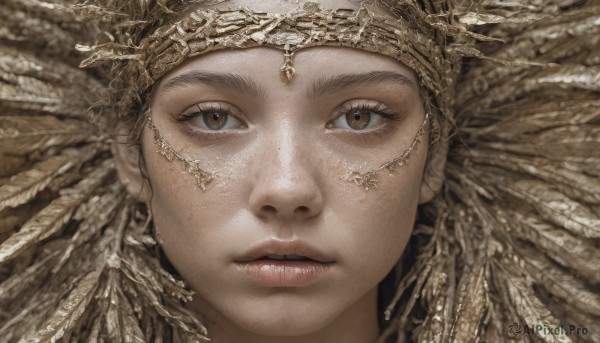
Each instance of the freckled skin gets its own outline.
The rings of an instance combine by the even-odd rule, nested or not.
[[[408,76],[417,84],[414,72],[390,58],[349,48],[319,47],[299,51],[294,61],[297,75],[284,87],[279,69],[283,60],[281,51],[262,47],[242,50],[217,51],[188,61],[165,76],[155,89],[151,105],[153,121],[165,139],[192,159],[206,162],[207,170],[218,174],[204,193],[196,187],[192,176],[156,152],[151,131],[145,128],[142,137],[143,154],[152,188],[151,209],[162,239],[164,252],[185,280],[197,293],[189,307],[210,319],[208,327],[210,337],[217,342],[373,342],[377,336],[377,286],[399,259],[411,234],[418,203],[423,202],[422,181],[427,151],[426,135],[411,156],[409,163],[391,176],[384,170],[380,176],[378,188],[367,191],[362,187],[339,179],[349,171],[373,169],[399,155],[410,145],[425,115],[417,88],[384,85],[346,89],[314,99],[308,97],[306,89],[319,77],[374,71],[395,71]],[[302,240],[334,257],[335,263],[324,279],[307,287],[280,289],[256,286],[234,268],[234,259],[257,243],[271,238],[283,240]],[[393,110],[406,114],[400,122],[381,122],[394,129],[368,141],[339,129],[324,129],[337,105],[353,99],[383,102]],[[183,133],[181,126],[172,117],[197,103],[217,100],[235,106],[246,125],[243,129],[209,142],[203,136],[193,137]],[[252,80],[267,91],[263,99],[203,86],[186,87],[164,93],[160,86],[170,79],[190,71],[204,71],[230,73]]]

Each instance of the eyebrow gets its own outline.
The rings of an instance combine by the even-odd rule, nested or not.
[[[212,86],[225,89],[232,89],[240,93],[259,97],[263,100],[266,94],[266,90],[252,80],[241,76],[228,73],[219,73],[196,71],[191,71],[172,78],[165,82],[162,86],[162,91],[167,91],[181,87],[201,85],[204,86]]]
[[[329,93],[333,93],[350,87],[365,86],[382,83],[394,83],[402,86],[411,88],[415,86],[415,83],[408,77],[398,72],[392,71],[372,71],[372,72],[353,74],[343,74],[330,77],[322,77],[316,80],[311,86],[308,91],[309,97],[314,98]]]

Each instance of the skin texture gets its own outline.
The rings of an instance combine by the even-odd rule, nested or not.
[[[187,157],[199,161],[205,170],[215,173],[215,179],[203,193],[179,164],[168,161],[156,151],[151,130],[145,127],[141,136],[142,153],[148,176],[147,182],[142,178],[134,154],[116,146],[119,173],[131,192],[150,204],[165,254],[191,288],[198,292],[190,306],[202,316],[212,339],[217,342],[374,342],[378,335],[377,312],[377,286],[398,261],[411,234],[418,204],[430,200],[439,182],[423,177],[427,156],[428,132],[412,154],[409,163],[393,174],[384,171],[380,176],[378,188],[369,190],[339,179],[352,171],[368,171],[400,155],[409,146],[425,117],[415,75],[411,70],[388,57],[348,48],[318,47],[299,51],[293,60],[296,71],[293,81],[284,85],[281,80],[282,51],[262,47],[242,50],[217,51],[188,61],[166,75],[156,86],[151,103],[153,122],[167,141]],[[258,285],[236,266],[235,259],[262,243],[301,241],[328,255],[335,262],[318,281],[302,287],[281,288]],[[382,73],[403,74],[410,82],[382,80],[354,84],[317,94],[310,94],[317,82],[345,74]],[[166,87],[170,80],[194,72],[232,74],[255,86],[255,93],[222,84],[199,83]],[[238,118],[224,129],[209,131],[200,117],[177,121],[183,114],[198,112],[197,104],[214,106]],[[357,130],[348,125],[345,114],[370,105],[378,110],[370,113],[372,127]],[[284,11],[291,2],[261,1],[260,10]],[[357,7],[344,1],[328,1],[325,7]],[[397,116],[395,121],[376,114],[382,109]],[[433,169],[443,168],[443,164],[434,156]]]

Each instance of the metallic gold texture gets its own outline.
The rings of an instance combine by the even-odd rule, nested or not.
[[[180,150],[176,150],[163,138],[158,129],[153,122],[149,112],[146,117],[148,127],[153,131],[154,142],[157,147],[157,152],[166,158],[170,162],[177,160],[182,163],[185,171],[194,176],[197,185],[202,191],[206,191],[206,186],[211,183],[214,178],[213,174],[205,171],[200,168],[199,162],[183,157]]]
[[[399,156],[389,161],[384,163],[377,168],[363,173],[356,171],[352,171],[347,175],[341,178],[342,180],[355,183],[358,185],[363,186],[367,191],[371,188],[376,188],[378,181],[377,177],[382,170],[386,169],[391,173],[395,172],[400,167],[405,166],[408,162],[409,157],[412,152],[415,151],[417,146],[425,132],[425,127],[429,118],[429,114],[427,113],[424,120],[420,126],[410,146]]]

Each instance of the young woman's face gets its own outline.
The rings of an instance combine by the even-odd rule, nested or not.
[[[165,254],[185,280],[197,292],[191,306],[224,329],[228,327],[268,336],[311,334],[359,313],[372,322],[376,320],[377,285],[390,271],[401,256],[412,230],[418,203],[423,202],[422,181],[427,152],[427,133],[423,137],[406,165],[392,174],[385,170],[380,173],[378,187],[369,189],[341,179],[353,171],[367,172],[399,156],[411,145],[425,117],[416,77],[411,70],[388,57],[349,48],[317,47],[299,51],[294,58],[295,77],[286,85],[282,81],[283,52],[262,46],[253,49],[217,51],[192,59],[169,73],[156,85],[151,103],[151,117],[163,137],[186,158],[198,161],[203,169],[215,175],[204,193],[180,164],[169,161],[157,152],[152,132],[146,127],[142,136],[143,154],[152,191],[151,208]]]

